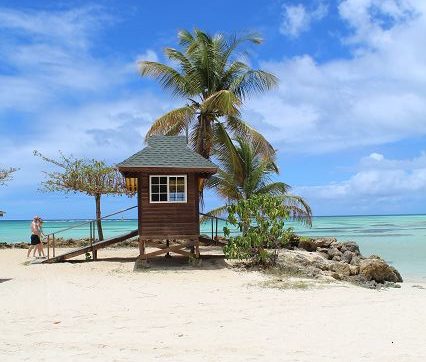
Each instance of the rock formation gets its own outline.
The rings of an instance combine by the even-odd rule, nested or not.
[[[303,238],[296,242],[292,242],[289,250],[284,250],[280,252],[278,261],[279,267],[291,273],[304,275],[314,277],[330,277],[338,280],[349,281],[369,287],[375,288],[383,286],[398,286],[394,283],[402,282],[403,280],[399,272],[393,267],[377,256],[364,257],[360,252],[359,247],[356,243],[351,241],[345,242],[338,242],[333,238],[315,238],[309,239]]]

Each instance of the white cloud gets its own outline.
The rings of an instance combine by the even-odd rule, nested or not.
[[[382,154],[376,153],[372,153],[368,156],[371,160],[372,159],[376,161],[380,161],[384,159],[384,156]]]
[[[391,29],[402,25],[417,15],[411,0],[342,0],[338,7],[339,13],[342,19],[347,22],[353,31],[353,33],[346,41],[354,43],[363,43],[375,47],[379,46],[384,43],[390,42],[392,33]]]
[[[64,11],[19,11],[0,8],[0,64],[5,71],[0,76],[1,87],[0,92],[0,109],[4,111],[8,110],[33,111],[46,108],[46,104],[61,100],[61,96],[72,93],[73,97],[83,96],[89,94],[99,94],[112,85],[116,85],[124,80],[127,74],[124,63],[115,61],[114,59],[98,58],[92,54],[92,46],[101,27],[109,24],[114,21],[100,7],[86,7]],[[115,74],[114,78],[107,75]]]
[[[253,99],[248,102],[245,109],[245,117],[266,134],[279,149],[295,152],[327,152],[363,146],[389,143],[415,136],[426,136],[426,51],[422,34],[426,34],[426,2],[411,2],[416,15],[401,22],[393,23],[384,29],[386,41],[370,43],[360,38],[358,45],[352,44],[355,53],[350,58],[330,60],[319,64],[309,54],[278,61],[262,63],[262,67],[277,75],[281,81],[278,90]],[[361,21],[361,25],[353,30],[355,35],[363,26]],[[349,4],[348,0],[341,4]]]
[[[139,54],[136,58],[136,62],[143,61],[149,61],[158,62],[159,60],[159,58],[157,54],[154,50],[150,49],[149,49],[144,52],[145,53]]]
[[[2,199],[10,198],[13,203],[19,203],[19,191],[24,187],[27,192],[35,192],[43,176],[40,170],[45,169],[43,162],[33,156],[34,148],[53,158],[59,151],[76,156],[102,159],[110,163],[118,162],[142,148],[144,136],[152,121],[175,105],[147,92],[133,91],[130,96],[127,90],[127,82],[136,79],[134,56],[118,61],[105,56],[101,58],[94,56],[94,41],[100,28],[114,21],[98,7],[87,8],[57,12],[26,11],[16,11],[0,8],[0,64],[2,68],[0,94],[0,143],[1,165],[19,167],[19,171],[14,175],[14,182],[2,190]],[[155,60],[157,55],[151,50],[147,50],[141,56]],[[11,126],[10,118],[17,124]],[[134,69],[128,69],[131,62]]]
[[[5,8],[0,8],[0,23],[2,28],[10,30],[19,35],[23,35],[27,38],[35,42],[47,42],[71,48],[88,48],[91,43],[91,36],[95,34],[99,28],[107,22],[112,22],[113,18],[106,13],[100,6],[87,6],[80,8],[72,9],[64,11],[30,11],[16,10]]]
[[[148,61],[159,62],[159,57],[157,53],[153,50],[151,49],[147,49],[144,53],[138,54],[133,61],[129,63],[126,67],[127,71],[131,74],[135,74],[138,70],[138,63],[141,61]]]
[[[337,206],[343,204],[347,211],[364,212],[373,211],[386,213],[399,210],[400,213],[407,207],[406,211],[410,211],[411,204],[421,204],[421,200],[426,201],[426,153],[422,152],[419,156],[412,159],[406,159],[398,160],[385,158],[382,154],[374,153],[360,160],[355,173],[347,179],[339,182],[334,182],[324,185],[305,186],[297,187],[295,191],[301,194],[315,205],[322,205],[322,210],[327,210],[327,203]]]
[[[282,14],[283,18],[280,27],[280,32],[285,35],[294,38],[298,37],[301,33],[307,31],[310,27],[313,22],[318,21],[324,18],[327,14],[328,8],[325,4],[321,2],[315,9],[311,10],[307,9],[304,5],[300,4],[296,5],[290,5],[284,4],[282,8]]]

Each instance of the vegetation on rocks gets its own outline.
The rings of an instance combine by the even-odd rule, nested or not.
[[[292,233],[291,229],[285,228],[285,220],[289,217],[288,210],[284,205],[281,198],[276,196],[266,195],[255,195],[247,199],[242,199],[228,206],[228,223],[239,227],[242,232],[241,235],[230,237],[230,231],[226,226],[224,229],[225,236],[230,238],[227,244],[224,248],[224,253],[228,258],[243,259],[249,260],[256,264],[275,264],[278,256],[278,249],[287,244]]]

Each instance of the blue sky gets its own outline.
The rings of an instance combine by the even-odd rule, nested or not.
[[[47,218],[84,218],[93,216],[94,201],[85,196],[40,193],[38,189],[46,166],[32,155],[34,148],[49,156],[55,156],[58,150],[77,156],[103,159],[111,163],[119,162],[143,147],[143,137],[154,118],[185,102],[161,90],[155,81],[138,77],[136,63],[140,59],[165,61],[162,51],[165,46],[177,46],[176,34],[179,29],[201,28],[210,32],[260,32],[265,40],[263,45],[250,48],[249,60],[252,66],[268,70],[280,78],[280,88],[247,101],[243,111],[245,119],[263,133],[279,151],[280,179],[292,185],[294,193],[303,195],[311,204],[316,215],[424,213],[426,200],[426,54],[423,37],[426,32],[426,2],[422,0],[215,1],[211,2],[189,1],[152,2],[144,1],[18,1],[1,0],[0,9],[0,167],[20,167],[13,181],[0,189],[0,209],[6,210],[8,219],[25,219],[39,213]],[[103,206],[106,213],[135,203],[134,198],[106,198]],[[213,194],[207,194],[206,209],[222,202]]]

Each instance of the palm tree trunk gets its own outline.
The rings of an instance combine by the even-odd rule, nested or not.
[[[213,118],[205,114],[199,114],[198,119],[199,125],[197,131],[195,148],[197,153],[198,153],[205,158],[209,160],[211,153],[213,133],[212,126]]]
[[[98,232],[98,237],[100,241],[104,240],[103,232],[102,228],[101,215],[101,196],[100,194],[96,194],[95,196],[96,206],[96,220]]]

